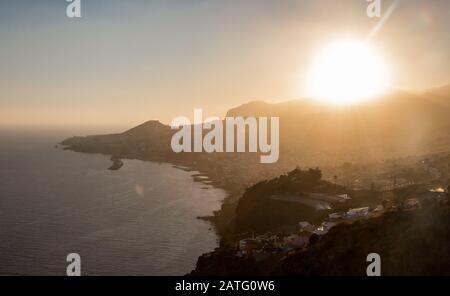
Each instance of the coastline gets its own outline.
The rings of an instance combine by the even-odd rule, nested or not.
[[[202,168],[198,165],[192,164],[186,161],[161,161],[172,165],[174,168],[188,172],[195,173],[191,176],[194,182],[199,183],[221,189],[227,194],[221,202],[221,206],[219,210],[213,212],[208,216],[198,216],[196,218],[209,223],[213,226],[214,230],[220,241],[219,246],[221,246],[227,242],[227,229],[230,216],[229,209],[225,206],[231,205],[242,195],[243,191],[237,189],[231,184],[227,182],[227,178],[216,178],[212,172]],[[152,161],[154,160],[142,159],[137,158],[140,160],[147,161]]]
[[[224,205],[234,203],[240,196],[242,194],[232,188],[231,184],[227,184],[227,183],[224,179],[220,180],[213,178],[211,174],[206,171],[202,171],[194,167],[190,167],[183,165],[175,164],[171,163],[172,167],[188,172],[197,172],[192,175],[193,181],[199,183],[210,186],[220,189],[224,190],[226,194],[225,198],[221,202],[221,208],[218,210],[213,212],[208,216],[199,216],[195,218],[211,223],[214,228],[216,234],[219,238],[221,243],[218,245],[221,245],[226,234],[225,234],[227,223],[223,223],[222,218],[221,220],[224,209]]]
[[[226,229],[228,225],[228,218],[226,214],[224,216],[224,206],[231,204],[241,196],[243,191],[241,191],[227,181],[227,178],[216,178],[214,173],[206,169],[206,166],[199,165],[199,162],[193,162],[181,159],[170,159],[155,157],[128,157],[125,155],[118,155],[111,153],[92,151],[85,151],[82,149],[77,149],[62,142],[58,144],[62,149],[79,153],[94,154],[101,154],[109,157],[113,163],[111,167],[107,167],[104,169],[115,170],[120,170],[123,165],[123,160],[137,160],[149,162],[167,163],[174,168],[187,172],[195,173],[191,176],[194,182],[202,184],[224,190],[226,194],[225,198],[221,202],[220,209],[214,211],[208,216],[199,216],[194,218],[210,223],[213,228],[215,233],[219,239],[219,248],[225,242],[226,234]]]

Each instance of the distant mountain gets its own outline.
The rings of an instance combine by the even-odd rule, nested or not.
[[[69,147],[68,149],[80,152],[109,154],[120,157],[144,159],[157,159],[169,157],[171,153],[170,141],[174,131],[168,126],[163,124],[158,121],[149,121],[122,133],[106,135],[99,135],[83,137],[76,137],[68,138],[60,143]]]
[[[450,95],[450,84],[448,84],[448,85],[440,87],[427,90],[422,93],[426,96],[438,103],[443,104],[448,106],[450,103],[450,99],[449,101]]]
[[[428,89],[422,92],[425,93],[429,93],[443,96],[447,96],[450,95],[450,84],[446,84],[438,87]]]
[[[450,147],[450,139],[448,131],[450,127],[450,121],[448,117],[450,110],[450,93],[446,87],[427,94],[417,95],[400,91],[394,91],[375,100],[354,106],[333,106],[321,103],[312,99],[305,99],[274,104],[270,104],[263,102],[252,102],[230,110],[226,116],[280,116],[282,155],[289,156],[295,153],[304,155],[302,162],[310,163],[345,162],[373,161],[388,158],[415,155],[446,150]]]
[[[247,103],[240,106],[232,109],[227,112],[226,117],[234,117],[241,116],[245,117],[252,116],[276,116],[284,118],[292,117],[297,116],[303,116],[308,114],[315,113],[325,110],[328,106],[317,101],[310,99],[304,99],[300,100],[288,101],[285,102],[272,104],[261,101],[256,101]]]

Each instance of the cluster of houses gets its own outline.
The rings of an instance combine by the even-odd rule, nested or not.
[[[256,255],[264,253],[278,253],[282,252],[287,253],[291,251],[301,249],[307,247],[312,239],[316,238],[325,234],[332,228],[342,222],[351,221],[369,216],[369,207],[365,207],[361,208],[351,209],[344,213],[334,213],[329,215],[329,217],[318,226],[312,224],[306,221],[299,222],[297,233],[286,235],[266,233],[266,234],[240,240],[238,244],[238,256],[249,255],[249,254]],[[374,211],[381,210],[378,207]]]
[[[345,222],[352,221],[363,218],[368,217],[370,213],[369,207],[358,208],[350,209],[346,212],[342,213],[333,213],[318,226],[313,225],[306,221],[299,222],[299,232],[291,235],[285,238],[285,241],[288,246],[296,249],[305,247],[309,244],[310,240],[313,236],[320,236],[324,235],[330,231],[334,227],[340,223]],[[378,207],[374,210],[379,211],[383,209]]]
[[[329,232],[332,228],[341,223],[350,223],[358,220],[376,216],[381,214],[387,209],[394,209],[397,206],[379,205],[370,211],[369,207],[353,208],[345,212],[338,212],[330,214],[319,226],[310,223],[306,221],[298,222],[298,232],[289,235],[268,233],[254,237],[243,239],[239,241],[237,248],[237,256],[252,255],[256,258],[266,258],[269,254],[280,253],[287,253],[308,247],[311,241]],[[438,189],[429,191],[413,198],[407,199],[402,208],[409,210],[420,208],[423,202],[427,200],[441,201],[442,200],[448,201],[448,194],[442,189]]]

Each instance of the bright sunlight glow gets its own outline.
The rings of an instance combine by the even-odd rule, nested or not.
[[[389,80],[389,74],[383,61],[369,45],[363,42],[349,41],[342,41],[330,45],[320,52],[313,65],[312,71],[310,75],[310,95],[320,100],[328,103],[344,105],[359,103],[370,99],[380,94],[387,89]]]

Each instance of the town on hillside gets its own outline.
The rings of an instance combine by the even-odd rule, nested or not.
[[[349,188],[339,185],[335,177],[329,181],[322,180],[322,172],[318,169],[311,169],[304,171],[299,168],[277,178],[259,183],[247,189],[237,208],[237,216],[242,212],[243,217],[237,217],[239,227],[246,224],[249,228],[235,230],[231,246],[235,256],[241,258],[250,257],[257,262],[263,261],[275,257],[281,257],[307,250],[310,245],[314,244],[339,225],[359,222],[382,216],[386,213],[393,213],[401,211],[416,211],[425,205],[434,204],[447,204],[449,199],[448,186],[443,185],[444,180],[448,180],[448,163],[442,161],[441,156],[437,158],[424,158],[413,162],[409,162],[403,167],[398,165],[395,172],[379,174],[380,178],[366,185],[366,189],[356,186]],[[297,208],[302,214],[311,212],[301,212],[306,207],[315,214],[299,215],[299,217],[311,217],[311,219],[300,219],[294,223],[289,219],[277,223],[275,218],[270,216],[265,217],[273,223],[265,228],[252,227],[259,221],[256,213],[250,213],[254,210],[271,215],[277,211],[284,211],[286,205],[290,208]],[[404,176],[408,171],[416,177],[415,181]],[[270,212],[259,204],[268,203]],[[373,182],[384,185],[375,190]],[[251,204],[248,208],[242,211],[246,204]],[[353,184],[359,183],[355,177]],[[254,205],[249,202],[253,198]]]

